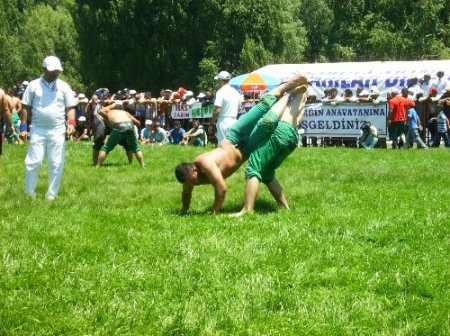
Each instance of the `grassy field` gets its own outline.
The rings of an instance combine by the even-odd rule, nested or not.
[[[0,335],[390,335],[450,335],[450,151],[444,148],[424,151],[363,150],[339,148],[299,148],[280,168],[277,175],[284,188],[292,211],[280,211],[265,188],[261,188],[255,213],[240,219],[230,218],[226,215],[241,208],[245,181],[242,168],[228,180],[229,190],[223,214],[214,216],[207,214],[213,198],[212,187],[204,186],[195,189],[191,215],[179,216],[181,186],[174,179],[173,169],[178,162],[191,160],[205,149],[172,147],[144,148],[147,170],[140,169],[136,161],[128,167],[123,151],[117,149],[107,158],[105,167],[96,171],[90,164],[91,146],[77,143],[68,145],[60,197],[51,203],[44,199],[47,183],[46,166],[42,167],[37,199],[25,198],[23,192],[25,146],[6,146],[0,163]]]

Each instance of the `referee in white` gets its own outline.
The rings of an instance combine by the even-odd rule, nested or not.
[[[54,56],[47,56],[43,62],[43,75],[30,82],[23,95],[22,103],[26,113],[31,114],[31,136],[29,149],[25,161],[25,193],[31,197],[36,197],[36,188],[38,181],[40,168],[46,152],[48,160],[48,190],[45,196],[46,200],[54,200],[58,194],[64,166],[66,130],[66,113],[68,127],[67,131],[69,135],[74,133],[76,124],[75,115],[75,108],[77,101],[69,85],[57,77],[63,71],[60,60]]]

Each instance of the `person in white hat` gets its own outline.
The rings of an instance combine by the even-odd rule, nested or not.
[[[216,125],[216,134],[217,146],[225,138],[227,130],[236,122],[238,113],[240,108],[241,98],[239,92],[230,86],[229,83],[231,76],[227,71],[222,71],[214,78],[218,83],[219,89],[216,94],[214,105],[214,109],[212,118],[210,122],[210,128]]]
[[[55,56],[47,56],[43,62],[43,76],[31,81],[24,93],[22,103],[27,113],[31,113],[31,133],[30,144],[25,161],[25,193],[31,197],[36,197],[36,188],[42,163],[46,153],[48,160],[48,189],[45,196],[47,200],[54,200],[58,195],[64,167],[66,124],[66,116],[68,121],[67,132],[69,136],[74,134],[76,125],[75,114],[75,107],[78,101],[74,96],[70,87],[67,83],[58,78],[60,73],[63,69],[60,60]]]

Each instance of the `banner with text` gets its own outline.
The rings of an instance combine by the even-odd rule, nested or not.
[[[361,127],[365,124],[369,122],[378,129],[379,137],[384,138],[387,136],[387,121],[388,108],[386,103],[375,105],[370,104],[344,103],[334,105],[318,103],[305,106],[305,112],[300,127],[305,130],[305,136],[348,137],[359,137]]]
[[[172,105],[171,115],[173,119],[193,119],[212,118],[214,108],[213,104],[203,107],[201,103],[195,103],[191,105],[183,104],[178,104]]]

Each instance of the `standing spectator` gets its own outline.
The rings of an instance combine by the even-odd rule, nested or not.
[[[186,132],[182,127],[181,129],[181,124],[179,120],[174,120],[174,128],[169,131],[169,142],[172,144],[181,144],[181,143]]]
[[[252,93],[250,92],[244,92],[243,95],[243,100],[241,103],[240,110],[238,115],[238,119],[243,115],[249,111],[255,104],[253,99],[252,98]]]
[[[422,131],[422,126],[420,122],[419,116],[414,108],[409,108],[407,114],[407,127],[408,129],[406,141],[405,148],[408,149],[412,147],[414,142],[417,144],[417,148],[421,148],[423,149],[428,148],[422,140],[419,135],[419,131]]]
[[[236,122],[241,100],[239,93],[229,85],[229,80],[231,79],[231,75],[226,71],[221,71],[214,79],[218,81],[219,89],[216,94],[216,98],[214,104],[215,108],[213,114],[210,124],[211,127],[215,125],[216,127],[216,139],[218,145],[225,137],[228,129]]]
[[[14,96],[14,92],[13,88],[8,88],[7,93],[8,97],[9,96],[12,103],[12,112],[11,110],[12,125],[14,128],[14,132],[12,135],[8,135],[7,138],[8,143],[13,144],[13,143],[18,144],[23,144],[23,142],[19,136],[20,131],[19,127],[21,116],[20,118],[19,113],[21,113],[22,109],[22,105],[20,99],[16,96]],[[26,141],[26,136],[25,139]]]
[[[431,79],[431,75],[429,74],[425,74],[423,78],[423,80],[420,87],[424,93],[425,98],[427,95],[428,97],[428,93],[432,86]]]
[[[437,77],[433,82],[432,86],[436,88],[437,89],[439,94],[443,93],[447,88],[450,88],[450,84],[448,80],[444,76],[444,71],[440,70],[441,71],[438,71],[436,75]]]
[[[54,200],[58,194],[64,166],[66,123],[66,112],[68,121],[68,128],[67,132],[69,136],[74,133],[76,124],[75,113],[76,100],[69,85],[57,77],[63,69],[59,59],[54,56],[47,56],[43,62],[43,68],[44,74],[30,83],[23,95],[22,103],[28,114],[31,113],[32,119],[32,124],[30,146],[25,161],[25,191],[28,196],[35,197],[40,168],[46,153],[48,158],[48,190],[45,196],[47,200]]]
[[[170,114],[171,116],[172,106],[172,99],[171,99],[173,91],[169,89],[162,89],[161,91],[162,95],[161,96],[158,100],[158,119],[160,124],[164,126],[168,123],[169,119]]]
[[[417,111],[418,114],[429,133],[429,137],[426,131],[422,133],[422,139],[426,139],[429,146],[436,134],[436,124],[435,119],[431,119],[437,116],[438,112],[437,107],[438,109],[438,103],[439,99],[437,96],[438,91],[435,87],[431,87],[428,91],[426,97],[425,96],[419,99],[419,107],[423,107],[421,112],[419,108]]]
[[[0,88],[0,156],[2,155],[3,135],[3,133],[4,123],[10,127],[6,130],[8,130],[6,135],[10,135],[14,133],[14,130],[12,118],[12,111],[13,107],[12,102],[9,96]]]
[[[436,119],[436,134],[432,144],[432,147],[439,147],[441,141],[441,137],[444,141],[445,147],[450,147],[450,139],[448,133],[449,128],[450,130],[450,124],[449,120],[445,115],[443,111],[440,111],[437,117],[431,119]]]
[[[437,102],[438,106],[441,107],[446,117],[450,119],[450,87],[445,90],[444,91],[443,95],[441,96]]]
[[[408,108],[415,107],[414,101],[408,99],[408,89],[403,87],[401,96],[396,90],[392,91],[391,95],[392,97],[389,102],[388,129],[389,133],[389,137],[392,141],[392,148],[397,150],[399,143],[399,137],[404,143],[406,120],[406,112]]]
[[[86,110],[87,119],[88,123],[88,135],[92,137],[97,138],[96,134],[96,130],[99,118],[97,118],[98,114],[99,111],[101,107],[100,105],[100,101],[99,97],[95,94],[93,94],[87,105]]]
[[[86,112],[87,106],[89,101],[88,100],[85,95],[86,94],[81,93],[77,95],[78,103],[76,109],[76,118],[78,121],[81,116],[87,117]]]
[[[341,100],[342,99],[338,96],[338,92],[336,88],[331,88],[331,89],[327,91],[326,89],[324,92],[325,96],[322,100],[323,103],[326,103],[334,105],[340,102]],[[358,92],[358,98],[361,94],[362,89],[361,91]]]
[[[214,96],[212,92],[210,91],[206,91],[204,94],[204,96],[202,102],[202,107],[205,107],[214,104]]]
[[[358,97],[356,97],[353,95],[353,91],[350,89],[345,89],[343,94],[342,101],[342,102],[353,103],[358,102]],[[362,93],[365,93],[367,97],[369,96],[369,92],[365,90],[364,90],[358,95],[362,96]]]

